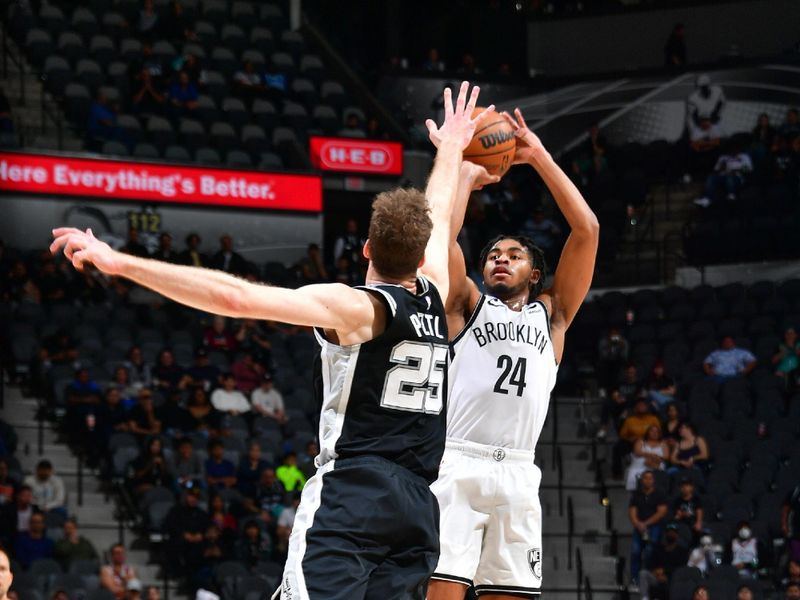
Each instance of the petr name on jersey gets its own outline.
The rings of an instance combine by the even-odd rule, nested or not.
[[[474,327],[471,331],[479,345],[481,347],[493,342],[508,341],[523,343],[533,346],[542,354],[547,346],[548,342],[548,338],[544,331],[525,323],[519,324],[511,322],[488,322],[478,327]]]
[[[434,315],[423,313],[410,314],[409,318],[415,330],[418,337],[435,337],[441,339],[447,339],[441,329],[440,317]]]

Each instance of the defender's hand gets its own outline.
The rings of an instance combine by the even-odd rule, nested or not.
[[[516,119],[507,112],[500,113],[511,126],[514,131],[516,139],[516,151],[513,164],[531,164],[533,160],[547,154],[547,152],[541,141],[528,127],[519,108],[514,111]]]
[[[453,106],[451,89],[447,88],[443,91],[445,118],[444,123],[439,128],[433,120],[429,119],[425,122],[431,142],[438,148],[441,143],[447,140],[451,140],[463,150],[468,146],[472,138],[478,122],[489,111],[494,109],[494,105],[489,106],[473,118],[472,113],[476,106],[480,90],[479,86],[474,86],[467,102],[467,93],[469,89],[469,82],[464,81],[461,85],[455,108]]]
[[[85,263],[91,263],[100,271],[109,275],[118,275],[120,268],[119,254],[113,250],[104,242],[97,239],[89,228],[84,232],[74,228],[59,228],[52,231],[55,240],[50,247],[51,254],[56,254],[63,249],[64,254],[72,263],[77,270],[82,271]]]

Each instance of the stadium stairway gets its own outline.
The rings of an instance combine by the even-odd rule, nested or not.
[[[84,150],[84,144],[69,125],[61,108],[44,89],[42,77],[26,59],[12,38],[6,34],[5,28],[0,27],[0,51],[2,55],[0,67],[0,85],[10,103],[14,123],[17,144],[29,150],[44,149],[77,152]]]
[[[55,471],[64,481],[67,492],[67,506],[69,514],[77,518],[80,532],[92,542],[102,558],[113,543],[121,541],[126,545],[129,563],[135,567],[144,586],[152,585],[163,586],[158,565],[148,564],[150,557],[148,540],[124,524],[122,528],[116,517],[117,511],[114,498],[103,491],[98,475],[87,467],[79,467],[77,458],[66,444],[60,441],[58,433],[45,421],[41,433],[42,439],[41,456],[39,452],[39,425],[37,420],[38,400],[23,395],[20,387],[3,382],[4,401],[0,409],[0,417],[14,427],[19,439],[16,455],[26,475],[32,473],[38,461],[46,458],[52,462]],[[170,582],[169,597],[173,600],[186,600],[178,592],[177,582]],[[82,495],[78,491],[82,484]]]
[[[603,499],[608,497],[604,479],[597,477],[598,459],[602,459],[603,448],[597,446],[589,435],[586,419],[598,409],[594,404],[578,397],[554,397],[538,444],[536,461],[542,470],[542,482],[540,493],[543,517],[543,597],[558,599],[591,598],[595,600],[613,600],[621,597],[617,579],[616,541],[612,531],[619,517]],[[591,589],[587,589],[587,578]],[[626,550],[619,548],[623,555]]]

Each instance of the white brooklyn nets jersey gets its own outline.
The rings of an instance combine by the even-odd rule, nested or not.
[[[513,311],[497,298],[482,294],[468,322],[451,344],[451,362],[448,373],[449,385],[447,416],[447,437],[491,446],[534,451],[545,421],[551,392],[555,383],[558,368],[550,336],[548,311],[540,300],[523,306],[522,311]]]

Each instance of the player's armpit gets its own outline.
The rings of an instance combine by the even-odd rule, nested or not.
[[[460,318],[465,320],[472,310],[480,297],[480,292],[475,284],[468,275],[463,252],[457,241],[453,240],[450,245],[448,253],[448,266],[450,285],[450,291],[445,308],[448,316],[448,325],[453,336],[458,332],[452,328],[451,318],[456,320]]]

